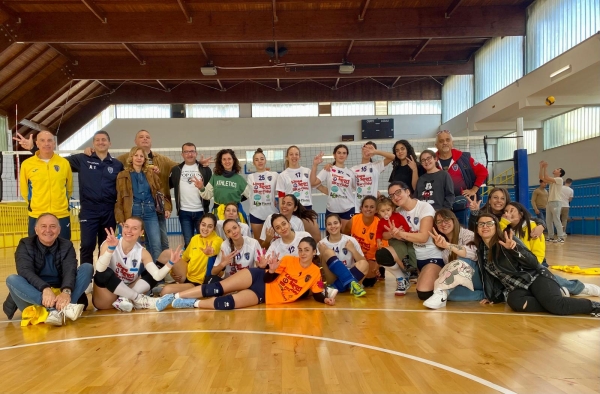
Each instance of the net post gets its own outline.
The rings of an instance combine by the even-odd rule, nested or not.
[[[514,162],[514,168],[515,200],[523,205],[529,210],[531,207],[529,196],[528,177],[528,166],[527,149],[516,149],[513,156]]]

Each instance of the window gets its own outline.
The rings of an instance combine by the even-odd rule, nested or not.
[[[120,104],[116,106],[116,117],[121,119],[136,118],[171,118],[171,104]]]
[[[186,118],[239,118],[239,104],[186,104]]]
[[[366,101],[364,102],[332,102],[331,112],[332,116],[375,116],[375,103],[372,101]]]
[[[442,122],[444,123],[460,114],[473,106],[473,75],[452,75],[446,79],[442,88]]]
[[[283,161],[285,154],[286,150],[264,150],[263,153],[267,161],[271,163],[278,161]],[[256,151],[246,151],[245,160],[248,165],[251,165],[253,162],[253,157]]]
[[[441,100],[417,100],[413,101],[392,101],[388,102],[388,115],[427,115],[429,114],[438,115],[442,113],[442,104]]]
[[[97,115],[89,122],[59,145],[59,150],[75,150],[79,148],[94,135],[97,131],[101,130],[115,118],[115,105],[111,105]]]
[[[543,125],[544,129],[544,149],[550,149],[569,144],[593,138],[600,137],[600,107],[584,107],[550,119],[545,121]]]
[[[252,104],[252,117],[315,117],[319,115],[318,103],[285,103],[281,104],[266,103],[262,104]]]
[[[514,152],[517,148],[517,138],[499,138],[497,141],[497,145],[498,155],[497,153],[498,160],[505,160],[512,159]],[[530,154],[536,153],[537,149],[537,130],[524,130],[523,132],[524,148],[527,149],[527,153]],[[512,132],[514,133],[509,134],[503,137],[516,137],[516,132]]]
[[[528,73],[532,71],[593,35],[600,30],[600,2],[596,0],[537,0],[527,10],[526,60]]]
[[[523,76],[523,37],[519,36],[507,36],[489,39],[482,48],[478,50],[475,56],[475,74],[474,78],[475,96],[475,103],[480,102],[514,82]]]
[[[8,146],[12,146],[12,138],[12,133],[8,133],[7,117],[3,116],[0,116],[0,151],[4,151],[8,150]]]
[[[379,116],[380,115],[385,116],[383,115],[388,115],[388,105],[387,101],[376,101],[375,104],[375,115]]]

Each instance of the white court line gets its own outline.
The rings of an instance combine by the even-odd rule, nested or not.
[[[282,333],[262,331],[226,330],[184,330],[180,331],[172,331],[150,332],[115,334],[97,336],[74,338],[26,344],[0,348],[1,351],[51,344],[55,344],[78,341],[122,337],[173,334],[208,333],[252,334],[257,335],[269,335],[310,339],[320,341],[331,342],[343,344],[381,352],[405,358],[435,367],[442,369],[448,372],[453,373],[503,393],[508,394],[516,394],[515,392],[484,379],[452,367],[436,362],[408,354],[388,349],[360,343],[325,337],[321,337],[301,334]]]
[[[572,315],[568,316],[547,314],[537,314],[509,312],[488,312],[466,311],[430,310],[414,310],[383,308],[336,308],[332,307],[320,308],[249,308],[235,309],[236,312],[241,311],[249,312],[254,311],[323,311],[327,312],[332,311],[364,311],[387,312],[402,312],[452,314],[493,315],[520,317],[535,317],[550,318],[573,319],[594,320],[600,322],[600,319],[593,317],[576,316]],[[213,312],[220,312],[214,310],[193,308],[188,310],[168,310],[160,312],[156,311],[148,311],[137,313],[116,313],[104,314],[84,315],[79,318],[121,317],[128,316],[136,316],[161,314],[178,313]],[[22,320],[5,320],[0,323],[14,323],[19,322]]]

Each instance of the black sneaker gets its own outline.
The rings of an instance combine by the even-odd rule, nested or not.
[[[13,320],[12,319],[18,308],[13,299],[12,298],[11,294],[9,293],[6,299],[3,304],[3,310],[9,320]]]

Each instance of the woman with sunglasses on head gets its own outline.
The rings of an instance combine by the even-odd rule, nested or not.
[[[511,229],[507,234],[503,233],[496,217],[490,213],[481,213],[477,220],[477,230],[473,241],[478,250],[478,261],[483,278],[485,297],[481,302],[482,304],[502,302],[506,300],[507,304],[516,312],[547,312],[558,315],[589,314],[596,317],[600,317],[600,303],[591,301],[587,299],[564,297],[560,286],[548,269],[539,264],[535,255],[518,239],[514,237]]]
[[[429,234],[433,227],[433,219],[435,212],[432,206],[424,201],[420,201],[411,197],[410,189],[404,182],[392,182],[388,188],[390,199],[399,208],[399,212],[406,220],[410,228],[410,232],[406,232],[401,228],[397,228],[393,225],[387,230],[390,238],[412,243],[415,254],[417,267],[419,274],[416,286],[419,299],[425,300],[433,295],[434,283],[444,265],[442,253],[434,243]],[[400,251],[390,241],[390,246],[382,248],[377,251],[377,262],[393,272],[397,278],[404,277],[406,288],[409,286],[403,254],[404,248]]]
[[[279,173],[267,170],[266,165],[267,162],[266,157],[262,149],[258,147],[253,156],[253,163],[257,171],[247,176],[247,181],[252,191],[250,200],[249,217],[253,235],[256,240],[259,240],[266,218],[270,215],[277,212],[276,198],[277,199],[276,185]]]
[[[224,204],[231,202],[238,204],[238,210],[240,213],[240,219],[246,222],[246,216],[241,204],[243,197],[249,198],[251,194],[251,190],[245,179],[240,175],[241,167],[234,151],[230,149],[222,149],[217,154],[215,160],[215,165],[212,176],[206,186],[202,179],[195,179],[194,184],[200,191],[201,197],[206,200],[214,199],[213,213],[220,219],[224,219]]]
[[[327,190],[327,202],[326,215],[333,213],[337,213],[341,218],[343,227],[355,213],[356,197],[356,177],[353,171],[345,167],[345,163],[349,152],[347,146],[340,144],[333,149],[334,160],[333,165],[328,169],[323,169],[316,175],[318,165],[323,162],[323,152],[316,156],[313,161],[312,171],[310,177],[311,185],[314,187],[324,186]]]
[[[311,174],[311,170],[300,165],[300,150],[297,146],[293,145],[287,148],[284,169],[279,175],[276,187],[278,193],[278,197],[282,198],[289,194],[293,194],[307,210],[312,210],[312,188],[310,180]],[[321,238],[321,233],[318,225],[317,220],[303,219],[304,227],[318,243]]]
[[[451,178],[448,173],[437,168],[435,154],[432,150],[426,149],[420,154],[420,163],[426,171],[417,181],[415,193],[415,197],[420,200],[431,204],[436,211],[443,208],[451,209],[453,205],[455,197],[454,192],[454,186]]]
[[[378,187],[380,174],[384,171],[386,166],[396,157],[390,153],[377,150],[377,145],[373,142],[369,140],[362,148],[362,155],[361,164],[354,166],[350,169],[355,174],[356,180],[356,204],[355,211],[359,212],[361,203],[363,198],[368,195],[379,197]],[[376,155],[384,156],[384,159],[374,162],[372,158]]]
[[[410,143],[406,140],[398,140],[394,145],[392,150],[395,157],[392,163],[393,168],[389,178],[389,182],[401,181],[407,185],[412,195],[416,187],[418,178],[424,174],[425,174],[425,170],[419,163],[414,149]]]
[[[477,248],[472,244],[474,237],[473,232],[460,226],[458,219],[454,213],[449,209],[441,209],[435,213],[434,220],[434,226],[430,234],[436,246],[442,250],[442,257],[445,264],[457,260],[463,261],[473,269],[472,279],[473,290],[463,286],[457,286],[452,289],[442,290],[434,290],[434,294],[424,302],[424,306],[433,309],[438,309],[445,306],[447,300],[452,301],[479,301],[484,298],[483,287],[477,261]]]

